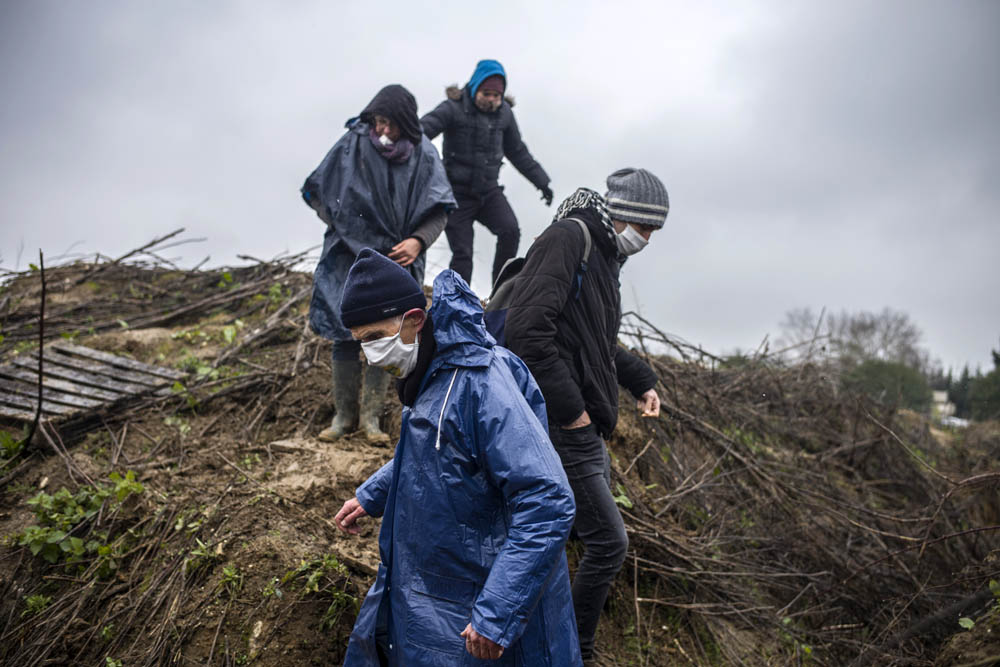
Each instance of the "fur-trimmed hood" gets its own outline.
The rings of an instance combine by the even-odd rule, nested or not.
[[[448,86],[447,86],[445,91],[448,99],[455,101],[461,100],[463,95],[464,89],[457,84],[453,84]],[[504,99],[510,107],[514,107],[516,103],[513,96],[505,94]]]

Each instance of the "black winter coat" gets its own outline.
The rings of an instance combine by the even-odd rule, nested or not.
[[[584,221],[590,230],[593,246],[579,296],[575,294],[575,279],[584,250],[585,240],[577,222],[563,220],[554,222],[535,241],[527,253],[524,266],[514,279],[518,281],[506,316],[505,333],[508,347],[525,361],[540,387],[545,398],[550,421],[564,426],[578,418],[585,409],[601,434],[607,438],[615,428],[618,414],[618,383],[626,388],[637,398],[656,385],[657,378],[647,364],[618,345],[617,338],[621,317],[619,274],[620,268],[616,247],[604,229],[598,215],[590,210],[575,210],[567,215]]]
[[[448,98],[420,119],[425,135],[432,139],[443,132],[443,160],[448,177],[454,191],[459,194],[482,194],[496,187],[500,169],[504,157],[539,190],[545,188],[550,180],[546,172],[531,154],[521,137],[510,103],[505,98],[496,112],[479,111],[465,90],[452,87],[447,90]]]

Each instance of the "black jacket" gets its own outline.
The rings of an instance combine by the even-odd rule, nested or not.
[[[523,141],[508,100],[504,99],[496,112],[480,112],[464,89],[450,87],[447,91],[448,98],[420,119],[424,132],[431,140],[443,131],[443,160],[448,177],[454,191],[461,194],[482,194],[496,187],[502,160],[506,156],[518,171],[539,189],[545,188],[550,180],[543,168],[534,158]]]
[[[603,227],[597,214],[588,210],[575,210],[568,215],[584,220],[590,229],[593,246],[579,296],[575,294],[575,279],[584,250],[584,235],[576,222],[564,220],[554,222],[535,241],[528,251],[506,315],[505,332],[508,347],[525,361],[543,392],[550,421],[564,426],[579,417],[585,409],[601,434],[608,438],[617,423],[619,383],[637,398],[656,385],[657,378],[647,364],[618,345],[617,338],[621,316],[618,254],[614,243]]]

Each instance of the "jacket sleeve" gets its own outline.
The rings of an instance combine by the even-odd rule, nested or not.
[[[521,136],[515,117],[511,111],[509,126],[504,130],[503,141],[504,153],[514,167],[538,189],[543,189],[549,184],[550,179],[546,172],[529,151]]]
[[[424,250],[430,247],[437,239],[445,228],[448,216],[444,206],[436,206],[424,219],[417,227],[410,236],[417,239],[422,245]]]
[[[394,459],[391,459],[361,485],[356,491],[356,497],[368,515],[374,517],[381,517],[384,512],[393,473],[393,465]]]
[[[658,380],[656,375],[646,362],[620,346],[615,347],[615,364],[618,383],[629,391],[634,397],[638,398],[647,391],[655,386]]]
[[[505,334],[508,348],[525,362],[545,396],[549,416],[559,425],[569,424],[585,411],[584,399],[570,368],[560,355],[555,342],[558,318],[569,296],[583,250],[584,239],[576,226],[568,227],[553,225],[546,229],[536,240],[527,253],[524,266],[516,278],[518,282],[505,318]]]
[[[519,639],[553,571],[558,564],[575,517],[575,503],[563,468],[546,432],[509,373],[492,373],[479,395],[476,417],[475,437],[478,459],[488,479],[503,495],[509,518],[507,537],[491,568],[490,572],[473,608],[471,623],[478,633],[507,648]]]
[[[448,100],[445,100],[430,112],[424,115],[420,120],[423,132],[429,139],[433,139],[451,125],[453,104]]]

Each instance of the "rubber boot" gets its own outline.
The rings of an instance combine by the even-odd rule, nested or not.
[[[353,431],[358,420],[359,402],[359,394],[361,382],[361,360],[332,360],[333,396],[336,413],[331,426],[318,434],[318,439],[327,442],[334,442],[344,435]]]
[[[390,437],[379,428],[379,419],[384,407],[387,389],[392,376],[380,367],[366,365],[364,373],[364,385],[362,390],[361,401],[360,429],[364,432],[372,444],[381,445],[388,445]]]

